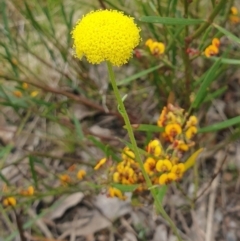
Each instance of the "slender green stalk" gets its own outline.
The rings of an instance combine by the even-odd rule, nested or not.
[[[185,47],[184,47],[182,52],[184,64],[185,70],[185,78],[186,96],[186,104],[188,104],[190,100],[189,101],[188,93],[190,93],[191,74],[191,65],[188,53],[187,52],[188,46],[189,48],[189,44],[186,40],[185,42]],[[188,0],[184,0],[184,18],[188,19],[188,7],[189,3]],[[189,29],[188,25],[186,26],[185,27],[185,39],[189,34]]]
[[[115,96],[120,109],[120,112],[124,120],[129,137],[132,145],[133,151],[135,154],[136,161],[138,162],[141,170],[145,179],[148,188],[149,188],[152,195],[154,199],[156,207],[158,211],[169,224],[172,230],[177,237],[179,241],[183,241],[182,240],[174,223],[169,216],[165,211],[161,203],[157,197],[157,195],[156,190],[151,188],[153,186],[151,181],[147,173],[144,168],[143,162],[140,155],[136,141],[134,135],[132,127],[127,113],[118,89],[115,78],[113,70],[111,63],[107,61],[107,64],[110,81],[112,85]]]

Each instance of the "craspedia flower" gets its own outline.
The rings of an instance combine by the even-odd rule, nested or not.
[[[121,12],[114,10],[97,10],[89,13],[80,20],[77,23],[75,27],[72,32],[72,37],[74,41],[75,56],[81,59],[84,55],[90,63],[94,64],[98,64],[104,61],[109,61],[115,66],[120,66],[128,62],[132,55],[133,49],[139,44],[140,40],[140,28],[138,28],[131,17],[125,15]]]

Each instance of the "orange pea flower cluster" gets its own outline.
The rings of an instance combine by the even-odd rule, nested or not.
[[[182,177],[185,171],[189,168],[181,160],[183,154],[190,150],[191,147],[195,145],[193,139],[197,131],[197,127],[198,121],[196,116],[190,116],[182,109],[169,104],[168,106],[163,108],[156,125],[165,128],[158,139],[151,140],[146,147],[145,159],[143,165],[145,171],[150,178],[153,184],[158,185],[164,185],[169,184],[174,181],[179,181]],[[136,185],[136,191],[140,191],[147,190],[147,186],[139,164],[135,158],[135,153],[130,148],[126,147],[121,151],[121,161],[115,166],[111,166],[109,170],[109,174],[111,186],[108,190],[108,197],[117,197],[125,201],[126,197],[121,190],[119,190],[117,185]],[[102,158],[94,168],[96,170],[106,162],[106,158]]]
[[[219,52],[220,42],[218,38],[214,38],[212,41],[211,45],[210,45],[205,49],[204,53],[207,58],[209,58],[209,57],[217,55]]]
[[[151,39],[148,39],[145,43],[145,44],[149,49],[152,55],[157,56],[157,57],[164,53],[165,49],[165,45],[161,42],[154,41],[154,40],[150,38]]]
[[[177,181],[181,179],[185,171],[185,164],[180,162],[181,158],[185,152],[187,152],[191,147],[195,145],[194,141],[192,140],[194,136],[197,132],[197,125],[198,119],[194,116],[190,116],[186,121],[187,115],[183,109],[174,106],[170,104],[168,106],[163,108],[158,120],[157,125],[164,128],[164,132],[160,136],[161,142],[157,139],[151,141],[147,146],[146,150],[151,156],[146,159],[144,165],[145,170],[152,179],[153,183],[162,185],[171,183],[173,181]]]
[[[231,6],[231,11],[229,17],[229,21],[234,24],[240,23],[240,19],[238,10],[234,5],[232,8]]]

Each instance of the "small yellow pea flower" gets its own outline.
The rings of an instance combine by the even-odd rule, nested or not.
[[[174,181],[177,180],[177,175],[175,173],[169,172],[171,173],[166,173],[162,174],[159,178],[159,184],[162,185],[169,184]]]
[[[163,43],[159,42],[152,42],[154,43],[150,44],[149,48],[151,53],[156,56],[158,56],[164,53],[165,49],[165,45]]]
[[[151,140],[147,146],[146,151],[152,155],[156,157],[159,157],[160,156],[162,152],[162,148],[160,143],[159,140],[152,140],[152,142]]]
[[[188,139],[192,139],[193,137],[197,132],[197,128],[194,126],[190,126],[185,133],[186,138]]]
[[[182,163],[178,163],[180,164],[173,165],[172,170],[171,168],[171,173],[175,173],[178,178],[181,178],[185,170],[185,165]]]
[[[197,125],[198,121],[197,117],[195,116],[190,116],[187,122],[186,127],[195,126]]]
[[[113,180],[115,183],[119,183],[120,181],[120,173],[118,172],[114,172],[113,175]]]
[[[127,197],[123,195],[123,193],[118,189],[113,187],[109,187],[108,192],[110,197],[117,197],[122,200],[126,200]]]
[[[99,64],[104,61],[109,61],[115,66],[120,66],[128,62],[132,55],[133,49],[139,44],[140,40],[140,28],[138,28],[131,17],[125,15],[121,12],[116,10],[111,10],[107,9],[105,10],[101,10],[93,11],[84,16],[81,20],[79,20],[71,33],[74,41],[73,47],[75,51],[75,55],[80,59],[84,56],[86,56],[88,62],[94,64]]]
[[[61,175],[60,174],[59,178],[61,182],[62,185],[66,185],[70,183],[71,183],[71,179],[69,175],[65,174]]]
[[[7,207],[8,206],[16,206],[17,202],[15,198],[13,197],[8,197],[4,199],[3,200],[3,205]]]
[[[217,38],[213,38],[212,43],[212,45],[216,46],[218,49],[220,46],[220,40]]]
[[[211,57],[212,56],[217,55],[219,52],[218,46],[217,48],[215,45],[210,45],[205,49],[204,53],[207,58]]]
[[[78,171],[77,175],[77,179],[82,180],[86,175],[86,171],[82,169]]]
[[[99,160],[99,162],[95,165],[94,170],[97,170],[105,164],[107,160],[107,158],[101,158],[103,159]]]
[[[166,117],[167,113],[167,109],[168,108],[164,107],[161,113],[157,122],[157,124],[160,128],[161,127],[165,126]]]
[[[154,174],[154,172],[156,164],[156,160],[150,157],[148,157],[145,162],[144,164],[144,168],[145,170],[150,176]]]
[[[28,89],[29,86],[27,82],[26,84],[25,81],[22,85],[23,90],[24,89]]]
[[[172,140],[173,142],[173,138],[174,138],[178,135],[182,133],[182,129],[180,125],[176,123],[171,123],[173,124],[167,124],[165,128],[165,133],[171,142]]]
[[[156,170],[160,172],[166,172],[171,171],[172,167],[172,164],[170,160],[166,159],[162,160],[159,160],[156,165]]]
[[[121,156],[123,161],[130,162],[130,163],[134,160],[135,156],[134,152],[133,152],[127,148],[124,148],[122,153]]]
[[[154,41],[150,38],[146,40],[148,41],[145,42],[145,46],[146,46],[150,47],[151,45]]]
[[[177,142],[177,146],[176,146],[178,150],[183,151],[185,152],[189,150],[189,147],[184,141],[180,140]]]
[[[35,97],[40,93],[36,90],[37,91],[32,91],[30,94],[30,96],[34,98]]]
[[[22,92],[18,90],[14,90],[16,91],[13,91],[14,96],[18,97],[16,98],[21,98],[22,96]]]
[[[238,9],[234,6],[232,6],[231,9],[231,14],[236,15],[238,15]]]
[[[239,16],[231,15],[229,17],[230,22],[234,24],[236,24],[240,23],[240,17]]]

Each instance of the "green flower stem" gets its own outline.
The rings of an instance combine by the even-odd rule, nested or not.
[[[165,211],[162,205],[157,196],[156,190],[154,188],[150,188],[153,186],[151,181],[147,173],[144,168],[143,162],[140,155],[136,141],[134,135],[133,130],[124,105],[118,89],[115,78],[113,70],[112,65],[111,63],[107,61],[107,65],[110,81],[112,85],[115,96],[120,109],[120,112],[124,120],[129,137],[132,145],[133,151],[135,154],[136,161],[137,161],[139,165],[145,179],[147,186],[150,190],[152,196],[153,196],[157,210],[169,224],[172,230],[177,237],[179,241],[183,241],[182,240],[174,223]]]

